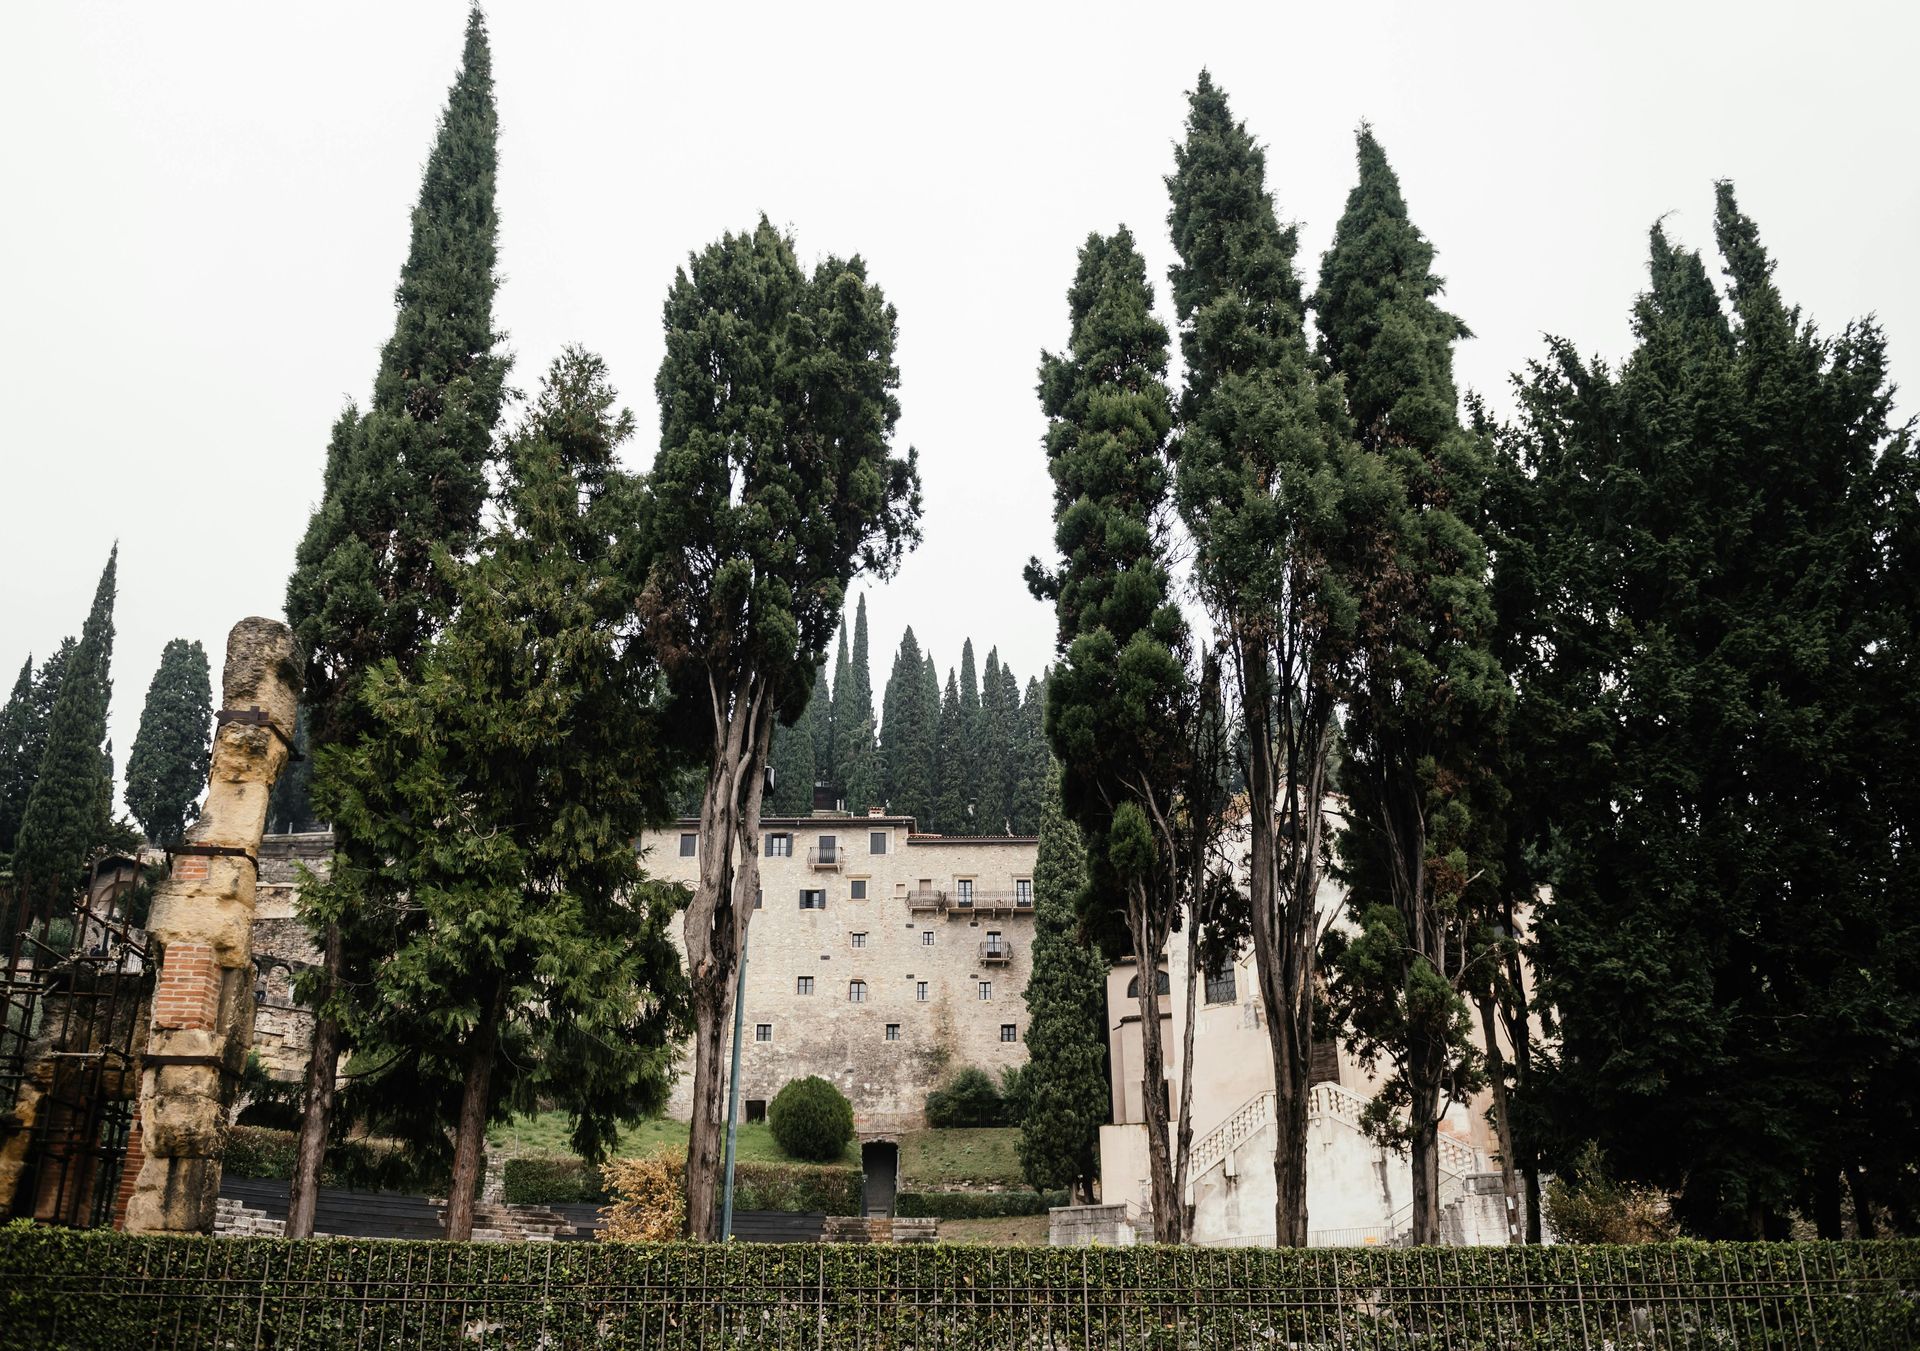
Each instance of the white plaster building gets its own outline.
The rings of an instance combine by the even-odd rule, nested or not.
[[[1038,842],[1032,837],[950,837],[915,833],[913,818],[875,813],[860,817],[839,812],[761,820],[760,904],[749,924],[742,1067],[743,1117],[752,1120],[790,1079],[819,1074],[847,1093],[863,1135],[881,1134],[925,1125],[925,1096],[961,1068],[977,1067],[992,1075],[1027,1062],[1025,990],[1031,963],[1032,874]],[[642,838],[643,863],[650,875],[692,886],[698,879],[698,820],[690,819]],[[690,1051],[668,1110],[682,1119],[690,1114],[692,1065]]]

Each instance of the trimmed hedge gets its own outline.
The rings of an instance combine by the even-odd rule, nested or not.
[[[8,1347],[56,1347],[74,1351],[261,1345],[291,1351],[350,1346],[493,1348],[902,1347],[925,1351],[998,1351],[1051,1345],[1222,1351],[1255,1346],[1496,1347],[1509,1351],[1733,1346],[1904,1349],[1920,1343],[1920,1242],[1449,1249],[1070,1249],[927,1245],[459,1244],[436,1242],[149,1237],[24,1225],[0,1228],[0,1337]]]
[[[992,1192],[933,1191],[898,1193],[896,1214],[903,1218],[982,1219],[1045,1215],[1051,1207],[1067,1205],[1067,1192],[1061,1191],[1042,1194],[1029,1191]]]
[[[323,1186],[443,1195],[451,1181],[450,1169],[443,1164],[422,1166],[408,1151],[388,1144],[355,1140],[329,1145],[320,1180]],[[297,1151],[296,1132],[257,1126],[230,1125],[222,1158],[222,1171],[235,1177],[280,1180],[291,1179]]]
[[[844,1166],[749,1162],[735,1164],[735,1209],[850,1215],[862,1213],[862,1175],[859,1169]],[[508,1160],[503,1169],[503,1195],[509,1203],[535,1205],[607,1201],[608,1197],[599,1169],[571,1156],[521,1156]]]

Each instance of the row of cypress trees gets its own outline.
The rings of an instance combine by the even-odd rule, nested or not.
[[[1044,677],[1031,677],[1024,686],[996,649],[989,650],[983,669],[977,666],[972,640],[964,640],[960,664],[948,671],[943,694],[934,657],[922,650],[911,626],[903,633],[875,720],[865,595],[857,602],[851,645],[843,622],[830,684],[822,671],[800,720],[774,732],[772,762],[776,777],[767,808],[775,814],[804,815],[811,809],[814,783],[830,784],[854,812],[883,804],[890,812],[912,816],[921,831],[959,835],[1036,834],[1042,815],[1047,753],[1041,725],[1044,711]]]

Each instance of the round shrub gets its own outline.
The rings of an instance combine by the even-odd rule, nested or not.
[[[844,1153],[855,1132],[850,1101],[827,1081],[814,1075],[787,1083],[776,1096],[768,1110],[768,1126],[778,1146],[791,1157],[819,1162],[838,1160]]]

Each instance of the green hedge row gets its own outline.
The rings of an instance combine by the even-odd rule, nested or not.
[[[450,1181],[450,1171],[446,1166],[422,1165],[406,1151],[380,1143],[352,1141],[330,1145],[322,1171],[322,1186],[443,1195]],[[296,1132],[255,1126],[231,1125],[222,1159],[223,1171],[235,1177],[286,1180],[292,1177],[297,1148]]]
[[[932,1191],[928,1192],[903,1192],[898,1195],[896,1214],[905,1218],[934,1217],[945,1219],[980,1219],[1030,1216],[1046,1214],[1051,1207],[1067,1205],[1067,1194],[1063,1191],[1046,1193],[1024,1192],[988,1192]]]
[[[862,1212],[862,1173],[847,1166],[744,1162],[735,1165],[735,1209],[850,1215]],[[572,1156],[521,1156],[508,1160],[503,1169],[503,1195],[509,1203],[530,1205],[604,1202],[607,1198],[599,1170]]]
[[[1090,1345],[1192,1351],[1268,1346],[1486,1348],[1520,1351],[1732,1347],[1910,1348],[1920,1343],[1920,1244],[1650,1245],[1626,1248],[1265,1250],[1171,1248],[1081,1249],[907,1246],[609,1244],[501,1245],[395,1241],[154,1238],[21,1225],[0,1229],[0,1343],[72,1351],[258,1346],[294,1351],[344,1346],[569,1351],[573,1348],[890,1347],[951,1351]]]

